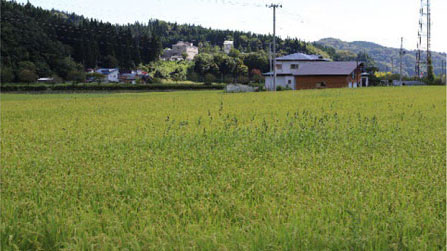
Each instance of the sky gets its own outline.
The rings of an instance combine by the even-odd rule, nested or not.
[[[345,41],[368,41],[395,48],[400,47],[400,38],[404,37],[404,49],[416,49],[419,16],[420,0],[279,0],[275,2],[264,0],[125,0],[29,0],[33,5],[48,9],[54,9],[72,12],[88,17],[119,24],[133,23],[137,21],[145,24],[150,18],[180,23],[196,24],[211,28],[247,31],[256,33],[269,34],[273,33],[273,11],[265,6],[270,3],[281,3],[283,7],[277,10],[277,35],[283,38],[288,37],[297,38],[307,41],[313,41],[329,37],[338,38]],[[431,0],[432,18],[432,51],[447,52],[447,0]],[[26,3],[27,0],[18,0],[17,2]]]

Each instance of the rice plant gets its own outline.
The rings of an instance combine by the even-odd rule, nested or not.
[[[445,154],[446,150],[446,87],[415,87],[411,88],[378,88],[319,90],[267,93],[226,94],[219,91],[117,94],[64,94],[42,95],[2,94],[1,107],[1,250],[124,250],[169,250],[173,249],[224,250],[341,250],[376,249],[445,250],[446,208]]]

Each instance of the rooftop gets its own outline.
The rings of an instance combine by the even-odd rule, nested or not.
[[[326,59],[319,55],[310,55],[302,53],[295,53],[293,54],[292,54],[276,58],[276,60],[281,61],[328,61],[330,60]]]
[[[352,61],[344,62],[329,62],[321,61],[319,62],[306,62],[300,63],[297,71],[292,73],[284,74],[276,74],[279,75],[288,75],[301,76],[334,75],[348,75],[352,73],[358,66],[362,64],[361,62]],[[270,72],[262,74],[266,76],[273,75],[273,72]]]
[[[299,76],[314,75],[348,75],[352,73],[361,63],[354,61],[349,61],[347,62],[311,62],[300,64],[298,71],[295,75]]]

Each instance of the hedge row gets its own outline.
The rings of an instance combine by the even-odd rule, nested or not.
[[[225,85],[206,85],[184,84],[161,84],[139,85],[110,84],[108,85],[86,85],[83,84],[79,85],[57,85],[53,86],[41,85],[10,85],[0,86],[0,91],[5,92],[28,92],[51,91],[109,91],[132,90],[151,91],[174,90],[220,90],[224,89]]]

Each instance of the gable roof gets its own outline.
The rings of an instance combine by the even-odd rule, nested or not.
[[[303,63],[299,65],[298,72],[294,75],[298,76],[321,75],[348,75],[352,73],[356,68],[362,64],[361,62],[351,61],[346,62],[313,62]]]
[[[119,69],[111,68],[101,68],[99,69],[95,72],[100,73],[104,75],[108,75],[114,72],[119,71]]]
[[[329,61],[328,59],[324,59],[322,56],[318,55],[310,55],[302,53],[295,53],[293,54],[292,54],[276,58],[277,61]]]
[[[351,61],[343,62],[330,62],[321,61],[317,62],[303,62],[299,63],[299,67],[297,71],[288,73],[278,73],[277,76],[318,76],[318,75],[322,76],[326,75],[327,76],[340,75],[345,76],[349,75],[359,66],[363,64],[362,62]],[[273,72],[268,72],[263,74],[265,76],[269,76],[273,75]]]

